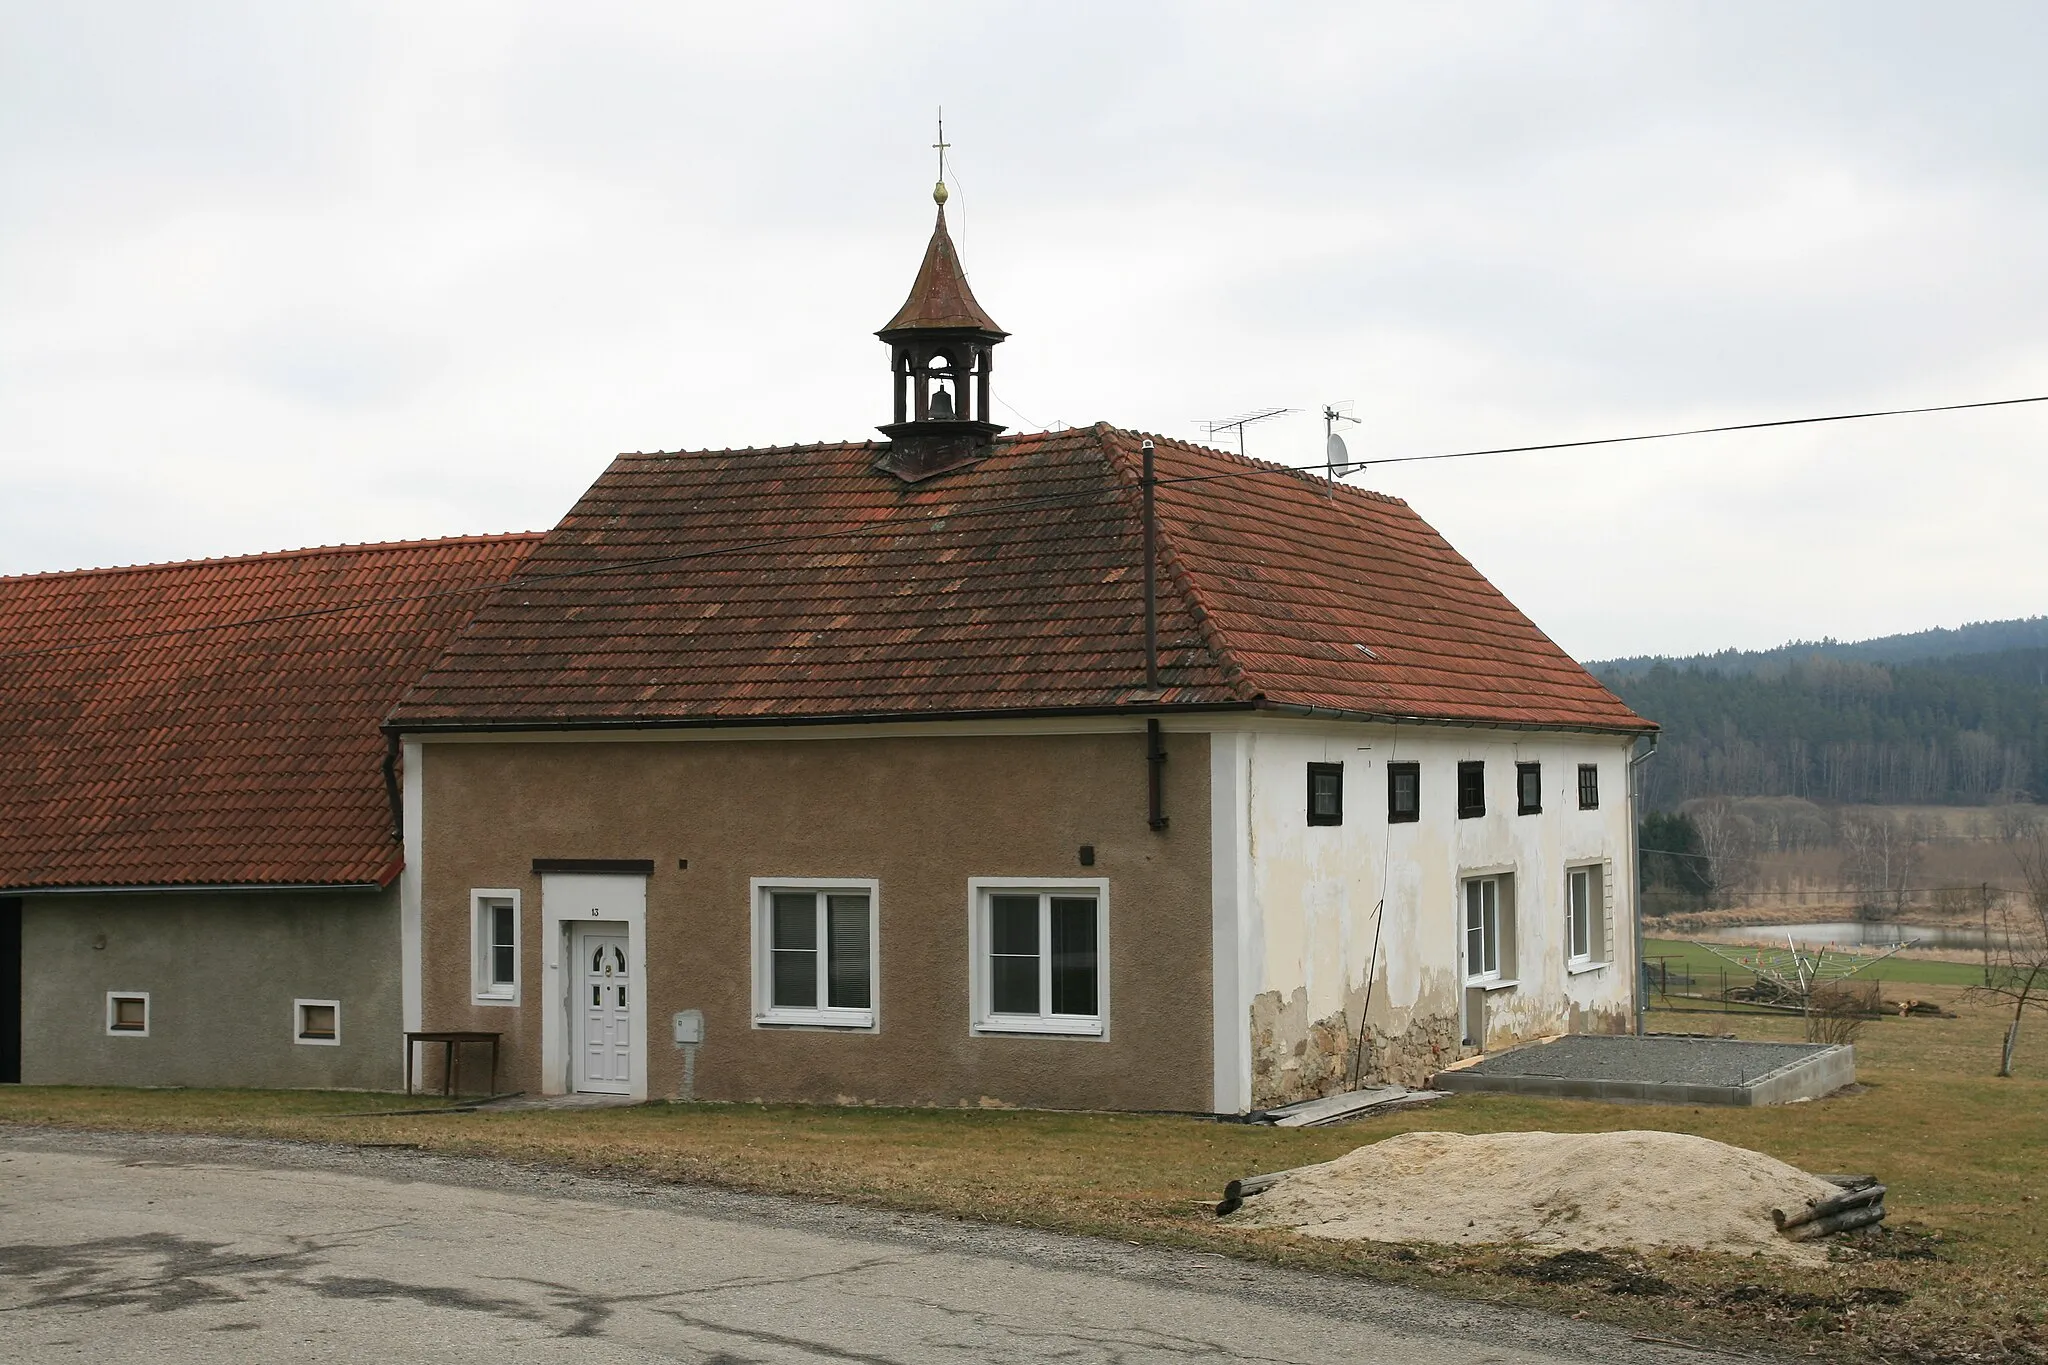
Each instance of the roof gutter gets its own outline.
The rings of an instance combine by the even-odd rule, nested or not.
[[[1588,733],[1619,736],[1654,735],[1659,728],[1648,721],[1635,726],[1493,721],[1395,714],[1258,699],[1220,702],[1170,703],[1150,699],[1106,706],[1006,708],[948,712],[858,712],[813,716],[769,716],[551,720],[496,720],[445,722],[385,722],[382,728],[388,738],[406,734],[609,732],[822,726],[888,723],[923,723],[1000,720],[1161,716],[1259,712],[1313,720],[1554,733]]]
[[[0,886],[0,894],[11,896],[195,893],[217,894],[221,893],[306,892],[370,892],[384,890],[389,885],[373,882],[346,883],[262,883],[130,885]]]
[[[1367,723],[1536,732],[1590,733],[1619,736],[1635,736],[1658,733],[1659,726],[1647,721],[1635,726],[1611,726],[1546,722],[1509,722],[1380,713],[1307,704],[1278,702],[1261,699],[1252,704],[1256,710],[1302,718]]]

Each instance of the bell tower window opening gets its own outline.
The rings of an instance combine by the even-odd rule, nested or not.
[[[925,402],[925,420],[950,421],[962,417],[961,404],[960,370],[950,352],[939,352],[929,359],[925,368],[928,396]]]

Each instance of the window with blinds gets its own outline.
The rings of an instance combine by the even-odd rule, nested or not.
[[[876,888],[875,883],[756,883],[757,994],[755,1015],[757,1024],[872,1028],[875,1024]]]

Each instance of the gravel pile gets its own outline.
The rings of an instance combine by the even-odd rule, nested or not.
[[[1471,1135],[1422,1131],[1390,1137],[1324,1164],[1300,1168],[1248,1202],[1230,1221],[1253,1226],[1280,1227],[1330,1239],[1468,1244],[1511,1243],[1546,1249],[1653,1248],[1685,1247],[1813,1261],[1826,1259],[1820,1248],[1788,1242],[1776,1232],[1771,1210],[1802,1208],[1810,1200],[1840,1193],[1834,1185],[1763,1154],[1694,1136],[1655,1130],[1587,1134],[1534,1132]]]

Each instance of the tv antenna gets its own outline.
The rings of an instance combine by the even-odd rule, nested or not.
[[[1326,436],[1325,448],[1327,473],[1331,482],[1367,467],[1367,461],[1352,461],[1345,441],[1335,428],[1342,423],[1362,424],[1361,420],[1343,410],[1351,406],[1350,401],[1333,406],[1326,404],[1323,408]]]
[[[1272,407],[1252,411],[1228,418],[1201,422],[1213,441],[1217,433],[1235,429],[1241,454],[1245,455],[1245,427],[1290,413],[1297,410],[1284,407]]]

